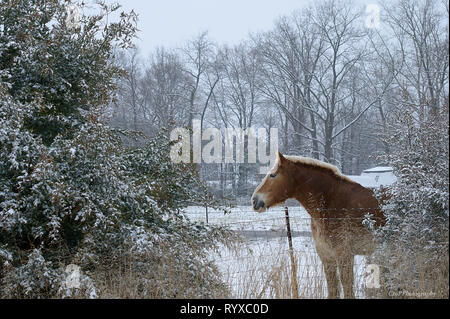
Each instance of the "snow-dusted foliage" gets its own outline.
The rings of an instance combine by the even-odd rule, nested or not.
[[[101,106],[109,99],[115,78],[121,71],[108,63],[115,42],[126,43],[133,32],[132,17],[124,14],[120,22],[100,28],[104,16],[114,8],[101,5],[103,14],[93,17],[83,17],[76,28],[66,26],[64,20],[66,1],[40,1],[17,0],[0,3],[0,122],[0,296],[37,298],[42,297],[97,297],[101,292],[95,279],[101,277],[98,270],[119,271],[125,266],[139,274],[141,296],[156,296],[149,287],[162,287],[169,279],[164,268],[170,265],[176,274],[184,278],[165,292],[171,297],[186,296],[205,297],[223,287],[215,271],[215,267],[207,261],[206,249],[213,248],[227,235],[222,230],[190,223],[179,211],[187,201],[195,201],[202,198],[195,190],[201,188],[194,166],[172,164],[169,157],[170,143],[163,134],[145,142],[143,146],[130,149],[122,146],[121,137],[131,133],[110,128],[98,120]],[[65,267],[70,264],[81,266],[80,287],[67,287]]]
[[[3,82],[8,88],[8,93],[21,102],[30,102],[40,98],[40,106],[35,108],[27,119],[27,124],[32,131],[39,134],[47,146],[59,134],[69,134],[83,119],[80,112],[108,102],[115,78],[121,73],[120,69],[111,64],[109,60],[112,56],[112,49],[115,44],[125,47],[129,45],[135,31],[135,15],[125,13],[117,23],[106,23],[106,15],[111,14],[119,8],[115,6],[99,5],[100,13],[92,16],[82,15],[76,25],[67,25],[68,13],[66,9],[72,5],[71,1],[51,0],[45,2],[29,0],[14,0],[0,2],[0,76]],[[76,3],[82,11],[85,4]]]
[[[445,101],[439,110],[430,112],[428,108],[417,108],[411,105],[400,108],[393,121],[395,133],[388,140],[396,151],[388,158],[399,180],[388,191],[388,199],[384,206],[384,210],[387,221],[386,226],[374,232],[380,243],[380,248],[375,257],[375,261],[381,265],[384,275],[384,286],[388,291],[406,290],[412,293],[421,291],[431,293],[431,297],[448,296],[449,213],[449,117],[448,101]],[[436,286],[437,282],[441,282],[443,286]]]

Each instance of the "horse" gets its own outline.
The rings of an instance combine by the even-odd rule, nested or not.
[[[355,255],[369,255],[373,252],[374,246],[372,234],[363,224],[363,220],[369,213],[376,227],[383,226],[386,222],[383,214],[379,207],[379,203],[372,191],[343,175],[337,167],[321,161],[309,158],[297,156],[284,156],[278,151],[276,163],[255,190],[251,198],[253,209],[258,212],[265,211],[271,207],[284,203],[288,198],[294,198],[306,209],[311,218],[311,231],[316,250],[321,260],[325,274],[328,291],[328,298],[339,298],[337,270],[339,269],[339,277],[343,288],[344,298],[354,298],[353,285],[354,278],[353,267]]]

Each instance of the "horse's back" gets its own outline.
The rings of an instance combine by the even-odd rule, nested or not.
[[[368,214],[372,215],[375,219],[383,219],[383,215],[380,209],[380,204],[374,193],[371,189],[366,188],[357,183],[348,185],[343,189],[343,193],[339,194],[340,199],[336,201],[336,206],[339,206],[344,212],[344,214],[354,218],[363,218]]]

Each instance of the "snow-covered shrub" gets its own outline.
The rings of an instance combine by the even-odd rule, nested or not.
[[[101,6],[103,13],[93,17],[82,16],[79,27],[65,26],[65,6],[71,2],[59,0],[44,1],[14,0],[0,3],[0,123],[0,296],[28,298],[71,297],[94,297],[103,295],[99,281],[109,273],[132,269],[137,275],[141,297],[153,297],[152,288],[166,286],[168,267],[173,267],[171,273],[185,279],[172,281],[171,288],[158,296],[184,296],[201,297],[210,296],[214,289],[225,289],[214,268],[207,260],[207,251],[226,238],[226,231],[187,221],[179,210],[189,201],[202,200],[204,196],[194,190],[203,189],[192,166],[172,163],[169,158],[170,144],[164,134],[146,140],[139,148],[125,148],[121,143],[121,133],[133,137],[132,133],[111,128],[100,121],[101,109],[111,98],[115,78],[122,73],[110,61],[114,42],[127,43],[134,30],[131,16],[124,14],[119,22],[100,27],[103,18],[116,7]],[[81,267],[80,288],[66,286],[66,267],[71,264]]]
[[[383,293],[387,296],[395,297],[406,296],[418,297],[417,292],[429,297],[448,297],[449,217],[449,117],[448,100],[437,113],[418,112],[416,107],[403,107],[393,122],[395,133],[389,140],[395,151],[387,160],[391,163],[399,180],[388,190],[389,198],[383,207],[387,221],[386,226],[375,231],[380,246],[374,257],[374,261],[380,265],[383,275]]]
[[[1,259],[3,265],[2,274],[6,296],[16,292],[16,296],[39,297],[39,290],[28,288],[34,286],[25,281],[15,282],[34,268],[27,266],[36,256],[35,250],[39,249],[39,259],[47,268],[56,270],[47,272],[48,285],[43,286],[50,296],[62,288],[55,283],[62,283],[60,268],[72,263],[80,265],[86,273],[95,272],[99,264],[109,267],[119,266],[125,256],[128,264],[132,259],[135,269],[141,268],[141,274],[150,271],[168,273],[162,268],[167,259],[176,260],[170,265],[180,268],[176,272],[192,275],[190,289],[202,288],[200,296],[207,293],[209,285],[219,285],[214,266],[207,262],[206,249],[214,247],[224,234],[219,230],[191,223],[178,211],[186,200],[196,200],[196,194],[193,190],[197,181],[194,170],[186,166],[170,163],[169,144],[162,135],[148,143],[145,147],[129,150],[122,147],[119,136],[111,129],[103,124],[86,122],[71,141],[57,137],[49,147],[44,146],[39,139],[35,139],[18,123],[22,117],[17,115],[16,121],[1,116],[2,133],[0,145],[1,185],[0,199]],[[0,114],[5,114],[13,108],[17,113],[20,107],[4,101],[0,105]],[[42,280],[34,271],[29,273],[29,281]],[[156,278],[160,280],[166,277],[148,274],[147,281]],[[162,283],[152,282],[157,287]],[[150,264],[158,269],[150,269]]]
[[[40,98],[41,102],[38,107],[33,108],[32,113],[27,115],[26,124],[31,131],[40,135],[45,144],[49,145],[58,134],[69,135],[83,120],[82,111],[108,103],[115,78],[123,72],[110,61],[115,44],[124,47],[129,46],[136,30],[136,15],[123,13],[117,22],[106,23],[106,16],[113,14],[120,8],[116,5],[107,5],[99,1],[97,7],[99,13],[94,15],[81,14],[87,4],[77,1],[49,0],[45,1],[23,0],[0,1],[0,79],[7,86],[8,92],[15,99],[25,103]],[[69,17],[66,9],[73,5],[80,7],[79,24],[73,25],[66,23]]]
[[[61,276],[57,269],[53,268],[50,262],[45,259],[39,249],[33,249],[26,260],[21,266],[14,267],[9,271],[7,271],[3,281],[6,283],[2,293],[6,296],[37,298],[54,294],[60,285],[59,280]]]

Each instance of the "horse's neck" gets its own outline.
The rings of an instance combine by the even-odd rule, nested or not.
[[[309,213],[313,217],[323,217],[322,215],[327,207],[329,199],[329,195],[333,188],[336,181],[331,177],[326,175],[326,174],[315,169],[311,169],[306,176],[297,172],[294,176],[296,179],[297,184],[295,197]]]

